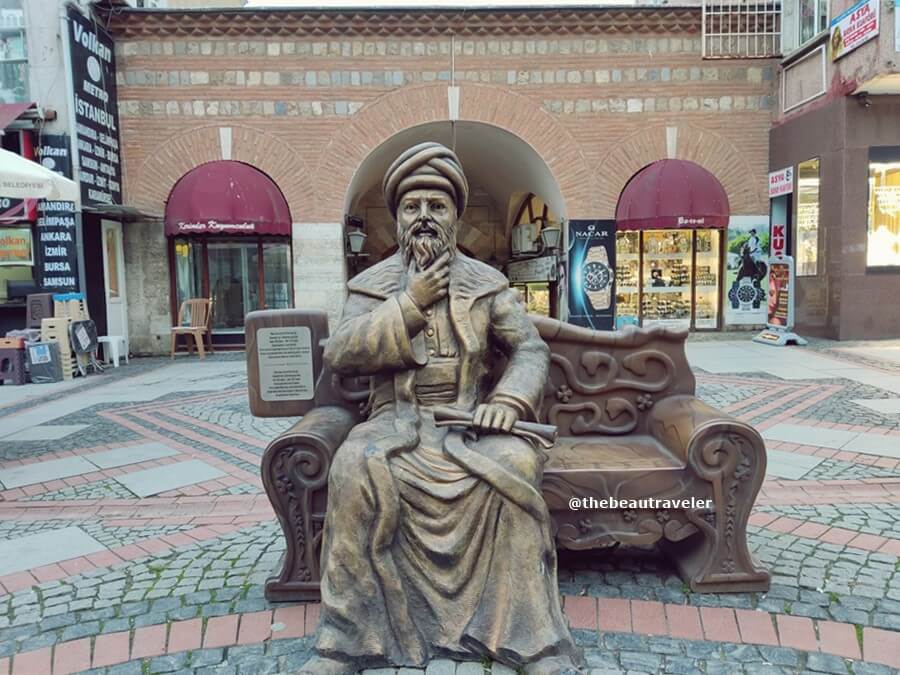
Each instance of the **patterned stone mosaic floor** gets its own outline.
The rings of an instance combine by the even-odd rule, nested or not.
[[[16,432],[0,436],[0,675],[239,674],[292,673],[310,656],[318,605],[277,605],[266,602],[261,587],[284,553],[281,535],[259,481],[259,459],[267,442],[294,421],[253,419],[247,407],[241,354],[217,354],[206,361],[139,359],[107,375],[93,376],[61,392],[32,385],[26,395],[0,401],[0,418],[12,421]],[[656,549],[621,549],[560,557],[560,587],[568,620],[585,652],[588,673],[849,673],[857,675],[896,673],[900,666],[900,416],[887,410],[891,403],[860,404],[896,400],[898,361],[878,358],[879,343],[844,345],[815,340],[811,349],[790,351],[790,369],[782,378],[743,358],[734,369],[698,370],[698,396],[756,426],[767,438],[771,468],[751,520],[750,545],[758,559],[773,571],[773,585],[767,594],[692,594]],[[425,671],[402,669],[400,675],[472,675],[512,673],[497,664],[435,662]],[[720,367],[740,344],[718,338],[699,342],[706,363]],[[143,480],[175,472],[182,476],[177,487]],[[49,555],[25,545],[56,538]],[[804,379],[804,359],[815,365]],[[41,472],[55,466],[52,479]]]

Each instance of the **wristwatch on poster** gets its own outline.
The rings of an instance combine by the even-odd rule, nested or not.
[[[611,302],[611,294],[613,278],[613,272],[608,263],[607,249],[603,246],[595,246],[588,249],[582,268],[583,284],[587,297],[594,310],[609,309]]]

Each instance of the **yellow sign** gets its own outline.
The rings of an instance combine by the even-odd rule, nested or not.
[[[31,228],[0,228],[0,265],[33,265],[33,246]]]

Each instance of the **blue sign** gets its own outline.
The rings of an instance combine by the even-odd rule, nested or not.
[[[568,225],[568,321],[573,324],[599,330],[613,330],[615,326],[615,237],[616,224],[614,220],[569,220]]]

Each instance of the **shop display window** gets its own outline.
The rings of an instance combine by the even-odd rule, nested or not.
[[[264,299],[265,309],[285,309],[291,307],[291,274],[290,245],[286,243],[267,242],[262,245],[263,253]]]
[[[549,282],[536,282],[534,283],[512,284],[512,287],[519,291],[525,304],[529,314],[535,314],[543,316],[550,316],[550,286]]]
[[[616,233],[616,323],[619,328],[628,325],[662,325],[716,330],[719,326],[721,301],[722,232],[713,229],[691,230],[665,230],[623,231]]]
[[[176,239],[174,243],[174,270],[175,274],[176,310],[187,299],[203,297],[203,267],[202,244],[185,239]],[[190,316],[184,318],[189,322]]]
[[[798,164],[797,212],[796,227],[796,276],[813,276],[817,274],[819,228],[820,168],[820,161],[817,157]]]
[[[875,268],[900,268],[900,147],[870,148],[867,235],[867,266]]]
[[[643,284],[642,311],[644,325],[663,324],[689,327],[691,322],[692,306],[692,290],[691,286],[692,270],[692,231],[688,230],[665,230],[643,232],[643,256],[642,279]]]
[[[616,307],[617,325],[637,324],[639,320],[639,307],[640,243],[640,232],[630,231],[616,233]]]
[[[721,234],[719,230],[696,230],[695,261],[696,259],[694,321],[695,327],[700,329],[704,328],[715,329],[718,325],[718,315],[720,303],[720,248]]]

